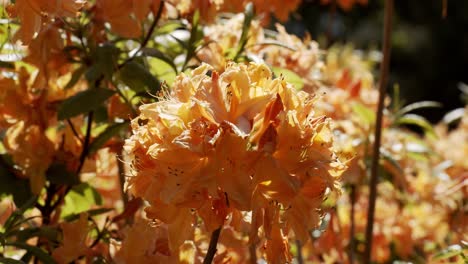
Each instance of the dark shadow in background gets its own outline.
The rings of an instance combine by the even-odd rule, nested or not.
[[[389,85],[391,95],[393,84],[400,84],[400,95],[406,103],[425,100],[434,100],[442,103],[444,108],[423,110],[418,113],[437,123],[449,110],[464,106],[458,86],[460,82],[468,83],[468,0],[447,0],[448,6],[447,18],[442,17],[442,0],[419,1],[395,0],[395,14],[392,39],[391,73]],[[305,1],[287,24],[288,31],[303,37],[306,31],[310,32],[314,39],[328,39],[328,45],[335,43],[353,43],[356,48],[366,50],[381,47],[383,12],[384,1],[369,0],[369,4],[365,6],[356,5],[350,12],[344,12],[338,8],[329,5],[325,6],[321,5],[318,0]]]

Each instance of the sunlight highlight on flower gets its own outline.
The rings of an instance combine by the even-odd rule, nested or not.
[[[330,135],[330,120],[323,116],[314,116],[315,96],[297,90],[280,77],[274,79],[267,65],[251,63],[247,65],[230,63],[221,75],[205,63],[193,71],[191,77],[184,74],[178,76],[171,92],[165,90],[159,102],[140,106],[141,115],[132,121],[133,136],[126,141],[125,149],[133,156],[132,166],[134,176],[127,179],[131,193],[148,201],[150,205],[146,210],[149,218],[155,218],[168,224],[171,250],[176,250],[185,240],[180,236],[193,229],[193,221],[184,221],[180,223],[181,219],[201,218],[207,231],[212,231],[220,226],[228,224],[226,220],[235,213],[253,211],[250,232],[250,243],[256,243],[257,237],[265,235],[268,256],[279,248],[286,253],[284,260],[288,260],[289,248],[280,244],[287,243],[286,234],[291,230],[302,240],[308,240],[307,232],[320,222],[320,204],[327,195],[327,190],[338,191],[338,179],[345,166],[333,152],[333,139]],[[175,225],[177,232],[171,232],[171,225]],[[263,235],[256,231],[263,226]]]

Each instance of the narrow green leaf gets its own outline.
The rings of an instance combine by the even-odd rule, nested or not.
[[[9,229],[15,225],[18,220],[22,218],[25,211],[30,208],[35,204],[37,200],[37,196],[31,196],[28,201],[23,204],[20,208],[16,210],[9,216],[4,225],[5,232],[9,232],[10,231]]]
[[[0,257],[0,263],[7,264],[26,264],[26,263],[20,260],[18,260],[10,258],[6,258]]]
[[[154,92],[160,90],[160,83],[143,65],[133,61],[132,61],[125,64],[120,71],[120,78],[128,87],[136,92],[140,92],[149,91]]]
[[[463,93],[463,94],[468,95],[468,85],[462,82],[459,82],[457,85],[459,90]]]
[[[95,64],[86,69],[85,73],[85,77],[91,87],[94,87],[96,80],[98,80],[102,73],[98,65],[96,64]]]
[[[83,65],[81,66],[73,72],[73,73],[70,80],[67,84],[64,89],[66,90],[72,88],[78,82],[80,78],[85,72],[87,70],[85,66]]]
[[[176,74],[170,65],[165,62],[162,60],[157,58],[149,57],[148,62],[150,66],[150,70],[153,75],[157,77],[158,80],[164,80],[164,81],[167,85],[172,86],[176,76]]]
[[[444,115],[443,119],[442,119],[445,124],[449,125],[462,119],[465,113],[465,108],[458,108],[451,111]]]
[[[275,75],[277,78],[282,77],[289,83],[293,84],[296,89],[296,90],[300,90],[303,88],[304,84],[302,78],[292,71],[284,68],[274,67],[272,67],[272,70]]]
[[[189,61],[196,55],[195,53],[197,46],[197,42],[202,38],[203,34],[203,33],[199,27],[199,24],[200,14],[199,10],[196,10],[193,16],[192,22],[192,26],[190,30],[190,36],[188,41],[186,45],[185,45],[187,52],[186,50],[186,55],[185,60],[182,67],[182,72],[185,71]],[[179,39],[171,35],[181,46],[184,46],[183,42]]]
[[[14,63],[10,62],[2,61],[0,61],[0,68],[3,68],[14,69],[15,67]]]
[[[408,105],[400,109],[396,114],[397,116],[401,116],[415,110],[427,108],[438,108],[442,107],[442,104],[438,102],[432,101],[423,101],[419,102],[416,102]]]
[[[254,15],[254,6],[250,1],[246,6],[244,12],[244,19],[242,29],[241,37],[239,42],[242,43],[246,42],[248,37],[248,34],[250,29],[251,23],[253,19]]]
[[[356,102],[351,105],[353,112],[356,113],[365,124],[370,126],[371,125],[375,123],[375,118],[376,120],[375,114],[372,110],[360,103],[358,103]]]
[[[168,34],[176,30],[177,29],[182,28],[185,26],[179,21],[175,21],[168,21],[161,25],[157,27],[156,32],[157,36],[158,35]]]
[[[118,64],[117,62],[120,51],[117,47],[111,44],[104,44],[96,49],[96,63],[98,66],[100,71],[104,76],[105,78],[110,80],[111,79],[113,74],[116,70],[118,68]]]
[[[46,238],[49,241],[54,242],[52,241],[57,241],[58,235],[58,231],[56,227],[47,226],[43,226],[41,227],[27,228],[19,230],[13,234],[17,237],[17,241],[26,241],[31,238],[36,237]]]
[[[102,198],[98,192],[91,186],[87,183],[81,183],[81,184],[74,186],[69,193],[65,196],[64,201],[65,199],[65,205],[62,211],[61,217],[66,217],[73,214],[78,214],[90,210],[92,206],[97,205],[102,205]]]
[[[387,151],[385,149],[381,148],[380,150],[380,154],[382,159],[387,161],[402,175],[404,175],[404,171],[402,167],[400,165],[397,160],[395,160],[391,154]]]
[[[90,145],[89,150],[89,154],[96,152],[101,147],[110,139],[124,129],[129,127],[129,126],[128,122],[125,122],[121,123],[117,123],[113,124],[108,127],[98,136],[94,140]]]
[[[294,48],[283,43],[276,41],[266,41],[258,43],[257,43],[253,45],[248,45],[251,46],[276,46],[287,49],[291,51],[297,51]]]
[[[462,254],[464,249],[461,245],[457,244],[454,244],[440,251],[434,255],[433,260],[442,260],[450,258]],[[467,249],[466,247],[465,250]]]
[[[6,243],[7,246],[11,246],[26,250],[26,251],[31,253],[35,256],[45,264],[53,264],[57,263],[55,261],[48,253],[37,247],[29,245],[25,243],[21,242],[10,242]]]
[[[395,125],[412,125],[422,128],[427,137],[428,136],[434,138],[436,137],[432,124],[429,123],[424,117],[414,114],[405,114],[397,119],[395,122]]]
[[[157,49],[151,48],[145,48],[143,49],[142,50],[142,54],[147,56],[151,56],[152,57],[157,58],[165,62],[169,65],[171,66],[171,67],[177,75],[177,73],[178,71],[173,59],[171,58],[166,54]]]
[[[99,209],[94,209],[86,211],[87,215],[91,217],[106,213],[111,211],[115,209],[111,208],[97,208]],[[65,221],[70,222],[79,219],[81,213],[79,213],[71,214],[65,217],[64,218]]]
[[[8,155],[0,155],[0,198],[5,195],[12,195],[14,202],[17,207],[21,207],[28,202],[33,195],[30,189],[29,180],[25,179],[18,178],[12,171],[13,169],[12,164],[8,164],[7,160],[10,158]]]
[[[108,89],[100,88],[96,89],[90,89],[80,92],[64,101],[60,106],[58,110],[58,119],[63,120],[69,118],[94,110],[98,107],[116,92]]]
[[[239,40],[239,45],[236,53],[233,59],[235,62],[238,59],[244,50],[248,40],[248,35],[250,28],[254,15],[254,6],[250,1],[246,6],[244,12],[244,19],[243,23],[241,36]]]

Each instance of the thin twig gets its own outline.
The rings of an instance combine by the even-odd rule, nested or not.
[[[126,64],[133,60],[138,53],[145,48],[151,38],[152,35],[162,15],[164,4],[165,1],[160,1],[160,3],[158,11],[155,17],[155,18],[150,26],[149,30],[143,41],[138,49],[134,54],[132,57],[128,58],[122,63],[118,65],[118,69],[120,69]]]
[[[83,144],[83,140],[80,136],[75,127],[71,121],[71,119],[67,119],[67,123],[68,123],[72,131],[75,136],[80,142],[81,143]]]
[[[302,246],[301,241],[297,239],[296,241],[297,253],[297,262],[298,264],[302,264],[304,263],[302,253]]]
[[[256,248],[256,243],[251,243],[249,246],[250,262],[251,264],[255,264],[257,263]]]
[[[349,263],[352,264],[354,263],[355,253],[354,251],[355,247],[355,237],[354,239],[355,233],[355,214],[356,194],[356,185],[352,184],[351,186],[350,195],[351,208],[350,217],[350,232],[349,237],[350,241],[349,250]]]
[[[390,54],[391,46],[392,17],[393,15],[393,0],[385,0],[384,32],[383,39],[383,60],[380,67],[379,98],[377,112],[373,150],[370,185],[368,214],[367,215],[366,238],[366,245],[364,255],[364,263],[367,264],[371,262],[371,254],[373,233],[373,229],[375,210],[375,206],[377,195],[378,165],[379,165],[382,125],[384,102],[389,71]]]
[[[86,133],[83,146],[82,151],[80,155],[79,161],[79,165],[76,172],[78,175],[81,171],[87,156],[89,152],[89,148],[91,135],[91,131],[94,113],[95,112],[91,111],[88,113],[87,120],[87,124]]]
[[[444,20],[447,16],[447,8],[448,10],[447,6],[448,6],[447,0],[442,0],[442,18],[444,18]]]
[[[82,169],[87,156],[89,153],[89,148],[91,135],[91,131],[94,114],[95,113],[91,110],[88,114],[87,119],[87,125],[85,139],[84,139],[82,151],[79,158],[79,164],[76,171],[76,174],[79,175]],[[51,206],[53,210],[63,202],[64,198],[72,188],[70,185],[64,186],[65,190],[64,188],[63,194],[59,195],[59,196],[55,203]]]
[[[222,226],[213,231],[210,241],[209,246],[207,253],[203,262],[203,264],[211,264],[216,253],[217,249],[217,245],[219,238]]]

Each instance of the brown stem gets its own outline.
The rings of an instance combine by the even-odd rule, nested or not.
[[[302,253],[302,245],[300,240],[296,240],[297,254],[297,260],[298,264],[302,264],[304,263]]]
[[[72,131],[75,136],[80,142],[81,143],[83,144],[83,140],[80,136],[75,127],[71,121],[72,120],[68,119],[66,120],[70,127]]]
[[[151,25],[149,30],[144,40],[141,45],[140,50],[145,47],[151,38],[157,24],[161,17],[164,5],[164,1],[160,1],[160,2],[156,16],[152,24]]]
[[[385,95],[386,95],[386,86],[388,77],[389,69],[391,42],[392,21],[393,11],[393,0],[385,0],[384,34],[383,37],[383,60],[380,67],[379,98],[377,112],[373,150],[370,185],[368,214],[367,215],[366,238],[366,245],[364,255],[364,263],[367,264],[371,262],[371,256],[373,229],[375,210],[375,206],[377,195],[378,166],[379,164],[382,127],[383,112]]]
[[[217,249],[217,245],[219,238],[222,226],[217,229],[213,231],[210,241],[209,246],[207,253],[203,262],[203,264],[211,264],[216,253]]]
[[[81,171],[89,151],[90,140],[91,136],[91,131],[94,113],[93,111],[92,111],[88,113],[87,120],[87,126],[86,133],[85,137],[82,151],[80,155],[79,161],[79,165],[76,172],[77,172],[78,175]]]
[[[133,60],[138,53],[145,48],[151,38],[152,35],[162,15],[162,13],[165,1],[160,1],[160,3],[158,11],[155,17],[155,18],[150,26],[149,30],[147,34],[141,44],[134,56],[128,58],[122,63],[118,65],[118,69],[121,69],[124,65]]]
[[[249,245],[250,261],[251,264],[255,264],[257,263],[256,248],[256,243],[253,243]]]
[[[355,247],[355,237],[354,239],[355,233],[355,213],[356,193],[356,187],[353,183],[351,186],[350,197],[351,204],[350,221],[350,232],[349,236],[350,241],[349,250],[349,263],[352,264],[354,263],[355,253],[354,251]]]
[[[442,0],[442,18],[444,18],[444,20],[447,16],[447,0]]]
[[[79,164],[77,168],[76,173],[78,175],[80,174],[84,164],[87,156],[89,153],[89,148],[91,137],[92,122],[93,122],[94,113],[95,112],[91,111],[88,113],[87,120],[87,125],[85,139],[84,139],[82,151],[79,158]],[[62,194],[58,197],[57,201],[51,206],[53,211],[54,210],[63,202],[64,198],[68,193],[71,189],[71,186],[64,186],[64,190]]]

